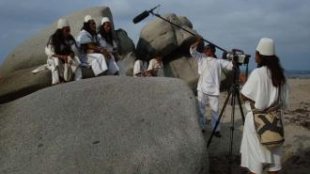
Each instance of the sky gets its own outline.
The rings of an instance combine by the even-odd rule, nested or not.
[[[161,6],[153,12],[163,15],[169,13],[174,13],[179,16],[186,16],[192,23],[195,30],[207,40],[212,42],[226,50],[237,49],[241,49],[247,54],[251,54],[250,63],[250,67],[255,67],[255,62],[254,53],[258,42],[261,37],[269,37],[275,40],[277,54],[281,61],[282,66],[287,70],[301,70],[310,71],[310,1],[308,0],[244,0],[198,0],[193,1],[183,0],[150,0],[146,1],[130,0],[93,0],[89,1],[81,0],[51,0],[47,1],[37,0],[29,0],[25,1],[15,0],[0,0],[0,64],[4,61],[5,57],[15,48],[24,41],[59,19],[60,17],[69,15],[77,11],[97,6],[106,6],[110,7],[113,17],[114,23],[116,29],[123,28],[136,45],[141,29],[149,22],[158,17],[151,15],[138,24],[133,24],[132,19],[145,10],[149,10],[157,5]],[[222,53],[218,50],[218,57]]]

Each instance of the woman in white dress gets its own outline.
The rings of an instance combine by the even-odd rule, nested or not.
[[[47,62],[47,68],[51,71],[52,75],[52,84],[54,85],[62,82],[66,82],[71,80],[73,76],[75,80],[80,80],[82,77],[81,70],[79,66],[80,62],[78,57],[78,51],[76,42],[74,38],[70,33],[70,27],[69,23],[66,19],[60,18],[57,23],[57,29],[54,34],[51,35],[46,47],[45,48],[45,52],[48,57]]]
[[[109,54],[110,55],[108,61],[107,59],[108,65],[108,70],[107,74],[110,75],[117,75],[119,72],[119,67],[116,62],[117,57],[116,56],[117,50],[117,46],[116,42],[113,38],[111,22],[108,17],[103,17],[101,21],[101,24],[99,28],[98,36],[99,44],[101,48],[106,50]]]
[[[254,102],[255,109],[264,110],[276,102],[277,102],[279,96],[282,106],[281,110],[286,107],[288,102],[288,89],[286,79],[284,75],[283,69],[280,64],[279,58],[275,55],[275,48],[274,41],[269,38],[262,38],[259,42],[256,51],[256,58],[257,68],[253,70],[247,81],[242,88],[241,93],[245,100],[245,106],[248,112],[247,112],[244,125],[243,134],[240,151],[241,153],[241,166],[248,168],[251,174],[261,174],[265,170],[272,174],[278,174],[281,168],[282,145],[272,150],[267,149],[266,147],[260,144],[254,125],[253,114],[250,106],[250,102]]]
[[[84,66],[90,65],[93,71],[95,76],[101,75],[105,73],[108,69],[106,61],[106,58],[109,58],[109,54],[103,49],[101,49],[98,43],[98,40],[96,30],[96,24],[94,20],[90,15],[86,15],[84,18],[84,23],[82,28],[77,38],[77,41],[79,45],[81,54],[81,59],[82,65],[86,65]]]

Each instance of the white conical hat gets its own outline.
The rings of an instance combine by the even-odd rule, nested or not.
[[[68,27],[69,25],[69,23],[67,19],[61,18],[60,18],[57,23],[57,29],[61,29],[65,27]]]
[[[106,22],[110,22],[109,18],[107,17],[103,17],[101,21],[101,25],[105,23]]]
[[[275,55],[275,46],[274,41],[270,38],[261,38],[257,46],[256,51],[257,51],[262,55],[267,56],[271,56]]]
[[[92,17],[91,15],[86,15],[84,18],[84,22],[87,22],[94,19]]]

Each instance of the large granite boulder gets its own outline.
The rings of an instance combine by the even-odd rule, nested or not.
[[[30,68],[26,69],[23,69],[15,72],[4,77],[0,78],[0,104],[3,103],[13,100],[26,95],[33,92],[34,91],[47,87],[51,85],[51,79],[50,81],[51,75],[50,71],[46,70],[36,74],[31,73],[32,68],[28,69]]]
[[[186,31],[180,28],[181,27],[193,33],[197,33],[192,29],[192,23],[185,17],[178,16],[175,14],[168,14],[161,16],[168,21],[158,18],[156,18],[145,26],[143,28],[140,33],[140,36],[137,45],[137,56],[142,59],[147,60],[151,59],[153,56],[159,52],[163,56],[167,56],[180,47],[184,44],[193,39],[194,36]],[[172,22],[170,23],[166,21]],[[167,57],[164,58],[167,59]]]
[[[194,174],[201,173],[208,174],[208,159],[206,145],[198,124],[198,112],[195,98],[192,92],[183,81],[171,78],[142,78],[105,76],[67,83],[43,89],[7,104],[0,105],[0,173],[7,173],[22,174],[26,173],[37,174],[74,174],[81,173],[85,174],[118,173],[128,174],[145,173]]]
[[[135,46],[132,40],[133,39],[130,39],[126,31],[122,29],[119,29],[115,30],[116,37],[118,40],[118,53],[120,56],[119,58],[122,60],[130,53],[135,51]]]

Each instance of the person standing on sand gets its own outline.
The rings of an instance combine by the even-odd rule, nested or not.
[[[216,50],[214,44],[209,44],[201,49],[200,44],[202,43],[202,39],[198,36],[195,43],[191,45],[190,50],[190,55],[196,59],[198,64],[198,70],[199,78],[197,86],[198,97],[199,107],[200,112],[199,115],[199,122],[203,133],[205,130],[205,124],[206,126],[205,119],[206,105],[209,104],[212,112],[211,124],[213,129],[214,129],[217,121],[219,117],[219,104],[220,86],[222,69],[229,70],[233,70],[233,62],[222,59],[217,59],[215,53]],[[220,126],[218,125],[215,131],[215,137],[221,137],[220,130]]]
[[[253,115],[251,108],[250,103],[254,102],[255,109],[264,110],[278,101],[278,97],[279,95],[282,108],[287,107],[288,99],[288,89],[286,79],[283,72],[283,68],[281,67],[279,59],[275,53],[275,45],[273,40],[269,38],[261,38],[256,49],[256,58],[257,68],[253,70],[248,79],[242,88],[241,93],[245,101],[245,107],[247,111],[243,131],[243,133],[240,150],[241,154],[241,166],[247,168],[251,174],[261,174],[265,168],[269,174],[278,174],[281,168],[282,145],[272,150],[270,150],[260,144],[254,124]]]

